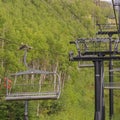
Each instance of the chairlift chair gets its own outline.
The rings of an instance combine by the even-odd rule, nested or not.
[[[105,82],[104,85],[104,89],[120,89],[120,82]]]
[[[120,82],[118,82],[118,81],[114,80],[114,82],[104,82],[104,87],[105,89],[120,89]],[[114,68],[109,70],[111,72],[117,73],[116,75],[113,75],[117,77],[118,76],[118,79],[119,79],[118,73],[120,71],[120,68]],[[117,75],[117,76],[116,75]],[[108,76],[109,77],[109,76]],[[115,78],[114,78],[115,79]],[[117,79],[117,78],[116,79]]]
[[[120,68],[115,68],[110,70],[112,72],[119,72],[120,70]]]
[[[6,91],[6,100],[29,100],[52,99],[58,99],[60,95],[60,78],[58,74],[54,72],[43,71],[39,70],[29,70],[27,71],[20,72],[13,74],[11,74],[8,79],[7,77],[6,86],[7,84]],[[11,79],[12,83],[11,88],[7,87],[9,86],[8,80]],[[56,79],[55,77],[56,75]]]
[[[89,63],[85,62],[81,63],[79,60],[78,67],[80,68],[93,67],[94,67],[94,64],[93,63]]]
[[[60,95],[60,76],[55,72],[41,71],[43,70],[30,69],[29,67],[29,69],[25,71],[19,72],[12,74],[9,75],[6,80],[6,97],[5,99],[9,101],[16,100],[43,100],[54,99],[58,99]],[[23,48],[25,50],[24,57],[24,63],[27,68],[28,68],[26,60],[26,57],[28,49],[30,49],[30,47],[26,45],[23,45],[19,48]],[[9,80],[13,81],[12,82],[10,87]]]

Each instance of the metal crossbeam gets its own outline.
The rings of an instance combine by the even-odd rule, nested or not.
[[[109,35],[118,34],[120,32],[116,31],[100,31],[96,34],[101,35]]]
[[[120,56],[111,56],[113,57],[107,56],[77,56],[75,57],[70,57],[70,60],[73,61],[90,61],[101,60],[105,61],[114,60],[120,60]]]

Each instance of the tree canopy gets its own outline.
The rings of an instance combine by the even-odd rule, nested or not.
[[[33,48],[28,52],[27,61],[28,65],[32,68],[53,71],[57,68],[57,72],[61,75],[62,92],[61,97],[58,101],[36,101],[38,102],[31,101],[29,104],[29,119],[32,120],[38,119],[45,120],[93,120],[94,112],[94,101],[93,96],[94,92],[93,83],[93,70],[86,69],[82,71],[76,69],[77,63],[72,63],[69,61],[68,54],[71,47],[68,42],[77,38],[86,37],[91,37],[95,35],[96,31],[95,27],[96,21],[96,16],[100,21],[105,22],[107,16],[110,12],[111,9],[105,4],[105,12],[91,0],[0,0],[0,62],[0,85],[1,89],[0,92],[1,96],[0,103],[0,118],[6,120],[22,120],[24,115],[24,102],[17,101],[15,102],[7,102],[4,100],[5,94],[5,88],[1,85],[3,85],[3,78],[11,73],[26,69],[23,63],[23,57],[24,51],[20,51],[19,48],[22,43],[30,46]],[[88,73],[86,76],[86,72]]]

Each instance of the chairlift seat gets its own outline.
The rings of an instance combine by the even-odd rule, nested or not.
[[[104,83],[104,88],[107,89],[120,89],[120,82],[107,82],[109,83]]]
[[[111,69],[110,72],[119,72],[120,70],[120,68],[114,68],[116,69]]]
[[[6,88],[6,98],[4,98],[8,101],[17,100],[43,100],[54,99],[58,99],[60,95],[60,79],[59,75],[55,72],[51,72],[38,70],[29,70],[25,71],[16,73],[10,75],[10,80],[11,78],[13,83],[14,82],[13,86],[9,90],[7,86]],[[43,73],[47,79],[46,81],[46,79],[42,81],[40,81],[40,78]],[[31,83],[30,79],[33,74],[34,76],[34,81],[32,81],[36,83]],[[12,78],[17,77],[17,80]],[[8,79],[6,83],[8,86]],[[48,80],[48,78],[51,79],[53,80]],[[26,77],[27,75],[27,79]]]
[[[48,92],[44,93],[38,93],[40,92],[36,93],[18,93],[7,95],[5,99],[10,101],[11,99],[11,101],[16,100],[43,100],[54,99],[58,99],[59,97],[59,93],[55,92],[50,92],[46,93]]]
[[[79,68],[90,67],[94,67],[94,65],[92,64],[81,64],[80,63]]]

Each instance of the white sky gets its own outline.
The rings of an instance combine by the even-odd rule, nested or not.
[[[113,0],[100,0],[102,1],[106,1],[111,2]]]
[[[114,0],[114,3],[119,3],[120,5],[120,0]],[[112,4],[112,0],[101,0],[99,1],[104,1],[111,2]]]

